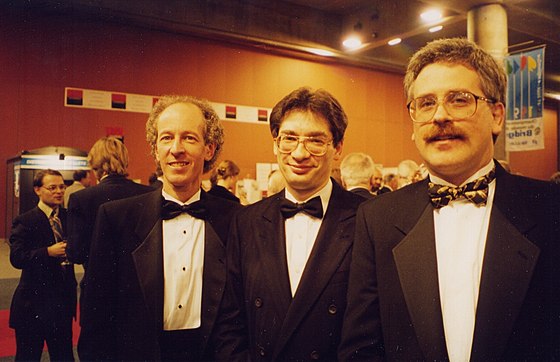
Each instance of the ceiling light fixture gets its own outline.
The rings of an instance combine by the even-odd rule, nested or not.
[[[402,42],[402,39],[400,38],[395,38],[393,39],[392,39],[388,41],[388,45],[393,46],[398,44]]]
[[[347,38],[342,43],[344,47],[350,50],[354,50],[357,49],[362,46],[362,42],[359,37],[355,36],[351,36]]]
[[[436,22],[442,19],[443,16],[441,11],[437,9],[431,9],[420,14],[421,19],[427,23],[431,23]]]
[[[443,29],[443,26],[441,25],[437,25],[439,26],[436,26],[429,28],[429,32],[433,33],[436,32],[437,32]]]
[[[316,55],[323,56],[331,57],[335,55],[335,53],[331,51],[325,49],[315,48],[308,48],[307,51],[311,53]]]

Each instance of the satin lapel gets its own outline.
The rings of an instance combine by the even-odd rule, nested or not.
[[[334,186],[331,198],[327,212],[319,230],[317,238],[307,263],[296,293],[284,320],[279,338],[276,344],[273,356],[277,356],[283,348],[304,317],[308,314],[311,308],[319,297],[352,245],[353,229],[349,223],[354,223],[356,210],[345,206],[339,190]],[[286,260],[285,255],[282,260]]]
[[[280,212],[280,201],[285,193],[281,192],[270,197],[273,198],[264,211],[262,218],[262,222],[255,225],[258,229],[257,234],[258,239],[257,244],[260,248],[261,263],[269,270],[266,274],[270,291],[266,294],[276,296],[274,301],[279,315],[286,315],[292,301],[286,253],[284,220]]]
[[[139,283],[142,290],[144,299],[148,308],[152,313],[156,328],[160,331],[163,325],[163,267],[162,222],[160,218],[161,202],[161,190],[157,190],[148,194],[147,202],[135,206],[143,210],[136,227],[136,236],[143,242],[131,253],[133,258]]]
[[[531,221],[530,212],[510,199],[504,199],[501,195],[512,195],[512,190],[504,191],[502,185],[502,179],[497,176],[496,194],[488,232],[477,309],[476,321],[471,359],[474,361],[493,357],[497,359],[502,355],[516,319],[524,300],[541,250],[533,243],[524,237],[523,233],[533,227],[537,221]],[[508,209],[509,213],[507,218],[503,211]]]
[[[426,360],[447,360],[447,355],[441,310],[441,306],[439,293],[433,212],[433,208],[429,202],[426,191],[422,201],[411,206],[411,210],[423,210],[415,224],[402,223],[395,226],[407,235],[393,248],[393,254],[403,293],[418,341]]]
[[[225,284],[226,275],[225,260],[225,248],[209,221],[205,221],[205,243],[204,256],[202,302],[202,316],[201,331],[203,338],[203,350],[205,349],[216,319],[218,308],[223,295]]]

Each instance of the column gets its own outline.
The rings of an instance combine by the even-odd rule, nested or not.
[[[508,51],[508,41],[507,14],[504,6],[500,4],[490,4],[476,7],[469,10],[467,20],[467,37],[495,57],[499,64],[503,64],[503,60]],[[494,157],[497,159],[503,159],[509,161],[509,156],[505,149],[505,125],[501,134],[498,138],[495,147]]]

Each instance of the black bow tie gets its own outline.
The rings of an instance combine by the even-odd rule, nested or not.
[[[490,173],[460,187],[455,187],[440,185],[429,182],[429,193],[433,206],[437,209],[448,205],[450,201],[463,198],[477,205],[486,205],[488,194],[488,186],[495,177],[495,170],[493,169]]]
[[[168,200],[164,199],[162,205],[162,211],[161,215],[163,220],[167,220],[172,219],[178,216],[182,213],[186,213],[196,218],[201,219],[205,218],[206,211],[206,207],[202,201],[197,201],[187,205],[181,205],[175,202]]]
[[[311,216],[318,218],[323,218],[323,210],[321,200],[319,196],[317,196],[312,199],[306,202],[302,203],[294,203],[290,201],[285,198],[282,199],[281,203],[280,210],[284,218],[290,218],[300,212],[304,212]]]

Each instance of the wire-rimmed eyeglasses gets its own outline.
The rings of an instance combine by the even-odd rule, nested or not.
[[[67,186],[64,184],[60,185],[57,185],[41,186],[50,192],[53,193],[57,191],[57,190],[64,191],[66,190]]]
[[[323,137],[311,136],[299,136],[293,135],[283,134],[278,136],[275,140],[277,147],[279,152],[287,154],[293,152],[298,147],[299,143],[302,143],[304,147],[311,155],[316,156],[322,156],[326,154],[329,146],[333,141],[332,139],[327,139]]]
[[[415,98],[407,104],[408,111],[413,122],[423,123],[430,122],[434,116],[440,103],[449,115],[454,118],[459,119],[467,118],[475,114],[477,110],[477,105],[479,100],[490,103],[497,103],[492,99],[476,95],[470,92],[460,91],[453,91],[446,94],[442,101],[433,95]]]

